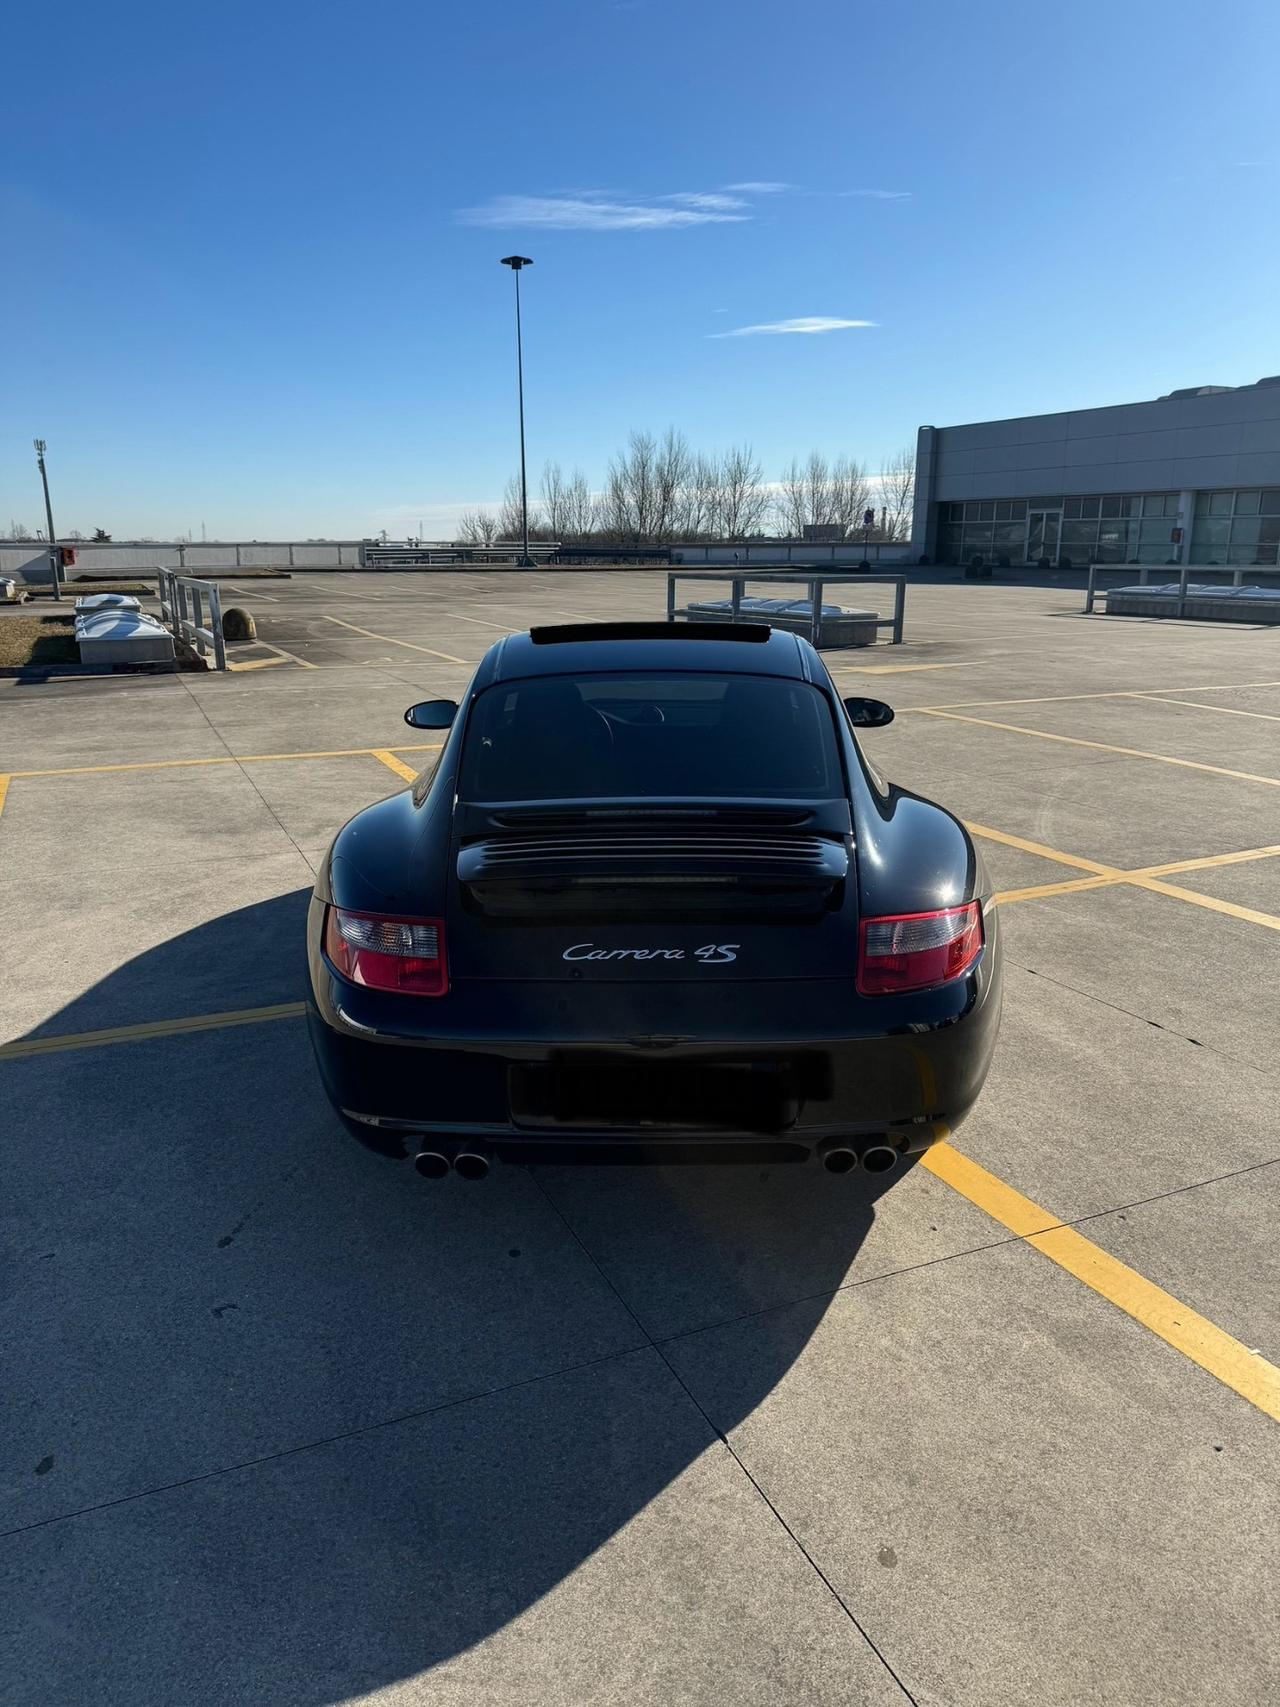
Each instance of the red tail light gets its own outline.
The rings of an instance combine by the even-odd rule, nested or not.
[[[332,907],[327,910],[324,935],[324,953],[339,973],[353,982],[373,989],[426,996],[441,996],[448,992],[448,979],[443,921],[436,919],[406,918],[360,913]]]
[[[876,995],[920,990],[946,983],[967,971],[976,961],[984,942],[980,902],[932,912],[864,919],[861,924],[861,948],[856,988],[864,995]]]

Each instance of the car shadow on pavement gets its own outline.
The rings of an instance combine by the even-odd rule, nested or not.
[[[734,1426],[767,1402],[819,1325],[872,1226],[882,1182],[803,1166],[497,1170],[485,1183],[431,1182],[361,1149],[338,1125],[318,1089],[303,1023],[297,1018],[0,1062],[14,1121],[9,1172],[14,1285],[4,1325],[15,1404],[5,1430],[1,1622],[19,1667],[6,1695],[14,1704],[235,1702],[326,1707],[445,1665],[458,1700],[630,1698],[625,1668],[641,1666],[650,1600],[669,1651],[724,1641],[728,1700],[734,1664],[768,1666],[782,1619],[813,1620],[813,1579],[724,1443]],[[227,913],[131,960],[37,1029],[43,1036],[301,998],[304,891]]]

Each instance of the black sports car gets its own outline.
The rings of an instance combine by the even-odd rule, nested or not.
[[[859,748],[853,727],[889,723],[894,713],[879,701],[840,698],[819,654],[801,637],[756,625],[684,623],[539,628],[498,641],[482,661],[462,703],[431,701],[405,713],[413,727],[450,729],[437,760],[409,789],[357,814],[334,839],[308,911],[309,1027],[324,1086],[345,1124],[371,1148],[412,1160],[424,1176],[481,1178],[494,1160],[803,1160],[817,1153],[832,1172],[889,1169],[957,1125],[982,1089],[1001,1010],[998,929],[984,866],[962,823],[940,806],[884,782]]]

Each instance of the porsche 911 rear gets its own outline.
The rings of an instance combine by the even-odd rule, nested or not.
[[[310,913],[311,1030],[326,1089],[352,1130],[378,1149],[415,1158],[424,1173],[482,1173],[490,1160],[802,1160],[819,1151],[830,1169],[886,1168],[958,1123],[979,1092],[994,1041],[999,999],[994,917],[977,857],[958,821],[918,797],[876,787],[817,655],[793,636],[595,638],[588,630],[504,649],[479,673],[430,781],[361,815],[337,837]]]

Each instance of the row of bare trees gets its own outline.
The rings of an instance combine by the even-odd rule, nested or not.
[[[543,468],[538,494],[530,494],[530,535],[565,542],[599,542],[636,547],[682,540],[714,539],[735,540],[765,535],[801,538],[811,526],[832,530],[841,537],[861,532],[866,510],[876,511],[873,539],[891,541],[909,538],[914,490],[914,454],[910,447],[897,452],[874,474],[849,456],[829,459],[815,450],[803,461],[793,458],[777,483],[766,483],[762,465],[748,444],[711,454],[693,450],[683,434],[671,427],[662,436],[632,431],[625,448],[610,460],[602,490],[593,490],[580,468],[568,474],[554,461]],[[460,517],[459,540],[481,545],[520,537],[522,526],[520,483],[512,478],[497,509],[471,508]]]

